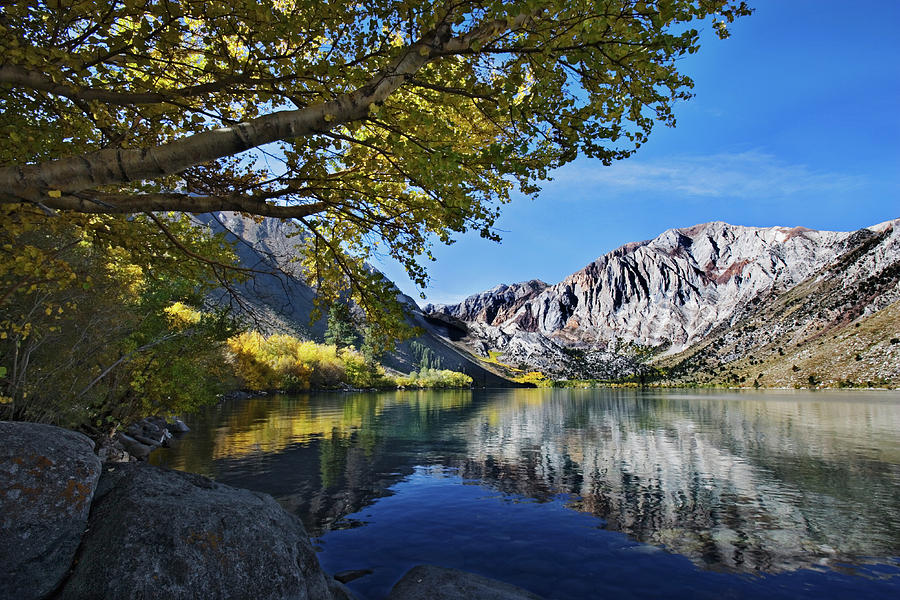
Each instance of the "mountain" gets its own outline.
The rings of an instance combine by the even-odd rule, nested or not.
[[[194,216],[195,220],[217,233],[225,232],[226,238],[233,245],[241,267],[254,270],[253,276],[245,282],[221,288],[212,294],[215,304],[229,303],[234,311],[252,320],[256,328],[264,333],[289,333],[308,339],[322,339],[328,319],[322,318],[311,324],[310,317],[314,305],[315,291],[303,281],[299,267],[294,261],[295,251],[289,234],[297,234],[292,227],[281,220],[268,218],[257,221],[233,212],[217,212]]]
[[[553,286],[537,281],[498,286],[453,305],[427,305],[424,311],[433,319],[441,318],[467,333],[458,342],[475,353],[523,369],[538,369],[557,376],[615,378],[662,368],[683,381],[735,382],[748,384],[759,377],[748,378],[745,367],[756,367],[760,357],[748,358],[753,349],[768,348],[775,337],[783,342],[771,357],[770,371],[794,356],[785,351],[813,340],[832,356],[849,356],[853,364],[839,370],[855,381],[900,382],[900,345],[889,342],[900,335],[898,276],[900,269],[900,219],[854,232],[817,231],[801,227],[744,227],[715,222],[666,231],[652,240],[627,244],[605,255]],[[817,359],[809,348],[795,358],[805,365],[789,365],[791,376],[773,376],[759,384],[796,384],[801,372],[806,386],[811,369],[819,367],[821,379],[829,362]],[[838,334],[851,323],[857,339],[852,344]]]
[[[701,342],[681,352],[658,361],[659,366],[669,369],[672,380],[690,380],[705,383],[757,385],[771,387],[818,385],[857,386],[900,386],[900,231],[899,220],[855,232],[848,241],[849,249],[828,265],[798,285],[782,294],[767,296],[737,312],[733,326],[719,326]]]
[[[305,282],[296,260],[295,244],[303,238],[289,222],[268,218],[257,221],[232,212],[217,212],[194,217],[197,221],[215,232],[224,232],[228,241],[233,243],[242,267],[256,271],[248,281],[220,289],[212,294],[212,301],[218,304],[228,303],[236,313],[252,320],[254,327],[265,333],[285,332],[307,339],[323,341],[328,316],[311,323],[310,318],[314,306],[315,290]],[[397,344],[395,350],[381,359],[384,365],[404,373],[419,370],[425,361],[432,367],[452,370],[469,374],[477,386],[508,386],[512,383],[496,373],[464,349],[453,344],[451,340],[457,337],[452,326],[424,315],[414,300],[398,292],[398,299],[408,307],[410,323],[422,330],[421,335]]]

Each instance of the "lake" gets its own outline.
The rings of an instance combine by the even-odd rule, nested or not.
[[[187,420],[193,431],[151,456],[151,462],[209,476],[223,483],[269,493],[305,522],[327,573],[360,568],[374,571],[348,584],[360,599],[380,600],[407,569],[421,562],[461,568],[518,585],[547,598],[900,598],[900,394],[895,392],[512,389],[370,393],[323,393],[226,401]]]

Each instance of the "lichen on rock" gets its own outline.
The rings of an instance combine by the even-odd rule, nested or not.
[[[93,452],[94,443],[84,435],[44,424],[11,422],[0,422],[0,505],[0,597],[24,600],[45,597],[57,587],[69,569],[88,521],[89,510],[100,473],[100,461]]]

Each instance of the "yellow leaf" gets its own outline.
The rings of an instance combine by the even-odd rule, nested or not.
[[[53,198],[57,198],[61,197],[61,191],[59,190],[50,190],[47,192],[48,196]]]

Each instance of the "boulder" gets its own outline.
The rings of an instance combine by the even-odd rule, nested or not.
[[[459,570],[429,565],[419,565],[411,569],[396,583],[388,597],[388,600],[467,600],[475,598],[482,600],[542,600],[539,596],[525,590],[509,584]]]
[[[163,439],[149,438],[140,434],[133,434],[132,436],[136,441],[149,447],[155,449],[163,444]]]
[[[130,462],[132,459],[131,455],[126,451],[124,446],[118,436],[110,438],[108,437],[101,440],[97,453],[98,457],[102,463],[111,462],[109,463],[126,462]]]
[[[145,598],[190,599],[200,597],[229,599],[234,598],[331,600],[339,591],[337,583],[322,571],[302,523],[267,495],[222,485],[201,476],[163,469],[143,463],[106,465],[97,490],[89,522],[72,574],[59,594],[59,598]]]
[[[165,418],[157,415],[153,416],[147,416],[144,420],[148,425],[154,427],[156,431],[160,432],[160,433],[168,428],[168,423]]]
[[[82,434],[43,424],[12,422],[0,422],[0,563],[0,598],[14,598],[21,600],[45,597],[55,589],[69,570],[87,523],[92,498],[98,483],[101,467],[99,459],[93,453],[94,442]]]
[[[153,449],[153,447],[140,442],[125,433],[119,432],[116,436],[116,442],[123,447],[128,454],[140,460],[145,460]]]
[[[329,597],[333,600],[356,600],[354,596],[347,586],[346,586],[341,582],[336,579],[331,579],[328,583],[331,596]]]
[[[190,428],[181,420],[175,417],[172,422],[168,426],[169,431],[176,433],[185,433],[190,431]]]
[[[172,436],[167,429],[165,420],[160,417],[148,417],[132,424],[126,428],[125,433],[144,445],[152,447],[157,447],[162,445]]]

